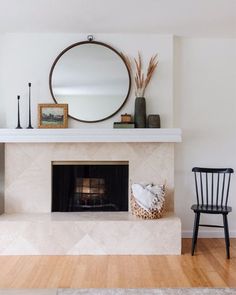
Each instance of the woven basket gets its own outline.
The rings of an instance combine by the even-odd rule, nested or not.
[[[132,194],[131,196],[131,213],[134,215],[143,219],[157,219],[161,218],[164,212],[165,202],[164,200],[162,207],[159,209],[151,209],[148,211],[142,208],[136,201],[134,196]]]

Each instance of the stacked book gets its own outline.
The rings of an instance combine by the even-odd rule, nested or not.
[[[135,126],[134,122],[114,122],[113,124],[113,128],[135,128]]]

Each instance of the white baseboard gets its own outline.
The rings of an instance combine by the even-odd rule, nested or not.
[[[200,228],[198,235],[199,238],[224,238],[224,230],[215,230],[209,231],[211,230],[205,231],[207,230],[201,230]],[[192,238],[192,230],[183,230],[182,233],[182,238]],[[236,231],[230,231],[230,237],[232,238],[236,238]]]

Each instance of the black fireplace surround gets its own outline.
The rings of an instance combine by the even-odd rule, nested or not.
[[[73,164],[65,164],[57,163],[52,165],[52,212],[70,212],[93,211],[128,211],[128,163],[90,164],[85,163]]]

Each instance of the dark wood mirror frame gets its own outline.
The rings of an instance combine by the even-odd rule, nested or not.
[[[56,65],[59,60],[66,52],[75,47],[80,46],[86,44],[94,44],[98,45],[103,46],[111,50],[115,53],[116,53],[119,58],[123,61],[128,73],[129,84],[127,94],[125,98],[124,96],[124,100],[120,107],[114,112],[110,115],[104,118],[98,120],[90,121],[82,120],[68,114],[68,118],[69,117],[78,121],[88,123],[93,123],[100,122],[106,120],[110,118],[120,111],[126,103],[130,93],[131,87],[131,74],[128,66],[124,58],[121,53],[120,53],[115,49],[109,45],[105,43],[96,41],[89,39],[89,41],[84,41],[75,43],[69,46],[62,51],[56,58],[51,68],[49,76],[49,86],[51,95],[55,103],[58,104],[58,103],[54,95],[52,85],[52,78],[54,69]]]

